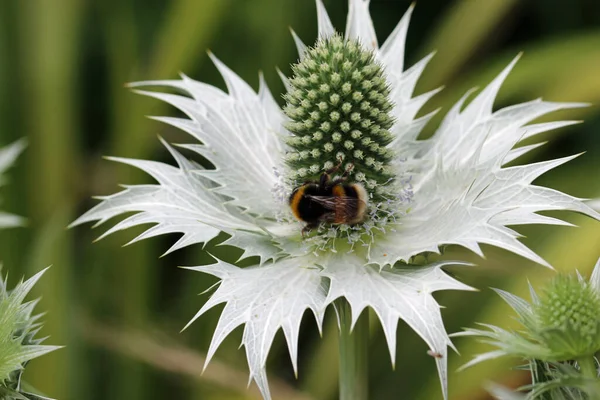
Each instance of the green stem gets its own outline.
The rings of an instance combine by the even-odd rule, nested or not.
[[[587,357],[581,358],[577,360],[578,364],[583,375],[588,378],[596,379],[598,378],[596,366],[595,361],[593,356],[591,357]]]
[[[350,331],[351,323],[351,309],[349,304],[345,299],[341,299],[336,302],[340,319],[339,360],[339,372],[340,400],[364,400],[368,399],[368,356],[369,334],[369,319],[368,312],[363,313],[359,318],[352,331]]]
[[[577,360],[580,370],[583,376],[592,380],[596,382],[598,381],[598,373],[594,356],[589,357],[583,357]],[[586,387],[585,391],[588,395],[590,400],[600,400],[600,392],[598,384],[591,384]]]

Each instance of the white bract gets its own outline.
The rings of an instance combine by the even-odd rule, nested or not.
[[[288,208],[280,201],[291,193],[282,181],[286,173],[286,118],[261,76],[258,94],[212,54],[212,58],[227,84],[227,92],[184,76],[179,80],[141,82],[135,86],[163,86],[182,91],[185,95],[145,91],[138,92],[166,102],[183,111],[189,118],[155,117],[190,134],[195,142],[179,146],[207,158],[216,168],[206,170],[163,141],[178,165],[174,166],[154,161],[114,159],[141,169],[154,177],[158,184],[129,186],[119,193],[102,198],[102,202],[75,221],[75,225],[91,221],[103,223],[115,216],[135,212],[104,234],[143,224],[154,225],[131,242],[175,231],[184,235],[168,251],[208,241],[224,231],[232,237],[225,242],[245,250],[244,256],[260,256],[260,264],[246,269],[222,262],[193,269],[221,278],[220,286],[196,317],[218,304],[226,303],[209,351],[209,359],[222,341],[236,326],[245,325],[243,339],[251,374],[265,397],[270,399],[265,366],[269,348],[279,327],[283,330],[296,369],[298,331],[303,313],[310,308],[320,327],[325,308],[337,298],[344,297],[351,304],[354,321],[365,307],[371,307],[380,318],[393,360],[396,348],[395,333],[399,318],[405,321],[423,338],[435,356],[444,394],[447,398],[446,370],[447,348],[451,344],[432,293],[439,290],[466,290],[470,289],[447,275],[439,263],[423,267],[395,265],[423,252],[439,252],[440,245],[459,244],[481,255],[479,242],[498,246],[545,265],[549,264],[517,240],[519,235],[507,226],[522,224],[566,224],[560,220],[535,214],[543,210],[574,210],[599,219],[599,215],[578,199],[555,190],[533,185],[535,179],[545,172],[568,161],[573,157],[520,166],[502,167],[536,146],[515,147],[521,140],[549,130],[575,124],[575,120],[525,125],[552,111],[585,105],[570,103],[555,103],[536,100],[492,112],[493,103],[501,84],[515,64],[516,59],[463,110],[468,94],[452,108],[432,138],[418,141],[419,133],[435,112],[416,119],[421,106],[439,90],[412,97],[415,85],[431,56],[404,70],[405,40],[412,8],[408,11],[386,42],[379,48],[365,0],[351,0],[345,39],[360,42],[384,68],[393,106],[390,150],[396,154],[390,165],[411,191],[407,210],[362,245],[342,246],[335,249],[316,248],[299,236],[303,225],[279,216]],[[336,33],[321,1],[317,0],[319,39],[331,38]],[[294,33],[300,59],[304,59],[307,48]]]

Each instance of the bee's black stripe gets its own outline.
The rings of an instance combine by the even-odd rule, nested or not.
[[[295,216],[300,220],[310,223],[320,222],[322,216],[330,211],[326,210],[324,206],[312,200],[309,196],[321,196],[329,194],[327,190],[322,190],[318,184],[306,184],[296,190],[290,197],[290,206]]]
[[[350,185],[344,185],[345,196],[349,197],[358,198],[358,193],[354,186]]]

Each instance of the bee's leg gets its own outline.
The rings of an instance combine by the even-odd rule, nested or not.
[[[344,182],[347,178],[349,174],[354,168],[354,164],[348,164],[348,165],[342,176],[333,181],[330,181],[330,177],[329,175],[339,170],[343,162],[343,158],[339,158],[339,163],[330,169],[326,171],[321,175],[320,182],[320,187],[331,187],[337,184]]]
[[[343,162],[343,160],[340,156],[340,158],[338,158],[338,164],[329,169],[325,171],[326,172],[324,173],[329,175],[334,173],[339,170]]]
[[[353,164],[349,164],[348,166],[342,175],[336,179],[328,183],[330,187],[340,184],[344,183],[348,178],[349,173],[353,170],[354,166]]]
[[[324,172],[321,176],[320,178],[319,185],[322,189],[323,188],[327,186],[330,179],[330,177],[327,172]]]
[[[305,226],[304,226],[301,232],[301,234],[303,238],[306,237],[307,234],[315,228],[318,227],[319,223],[309,223]]]
[[[307,234],[313,229],[312,225],[305,225],[301,231],[301,234],[302,238],[306,237]]]
[[[329,169],[325,171],[325,174],[332,174],[336,172],[340,169],[342,162],[341,160],[340,162]]]
[[[346,180],[347,180],[348,176],[350,173],[354,168],[354,164],[350,163],[349,163],[346,168],[343,174],[334,181],[336,183],[340,183]]]
[[[354,168],[354,164],[353,163],[349,163],[351,164],[348,164],[346,169],[341,177],[345,179]]]

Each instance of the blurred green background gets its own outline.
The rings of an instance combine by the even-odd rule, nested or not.
[[[297,55],[288,29],[291,25],[307,44],[316,39],[316,18],[313,0],[2,0],[0,8],[0,145],[26,136],[30,145],[9,174],[10,184],[2,190],[2,209],[28,217],[28,228],[0,232],[0,257],[13,277],[32,274],[50,264],[54,264],[35,290],[43,298],[37,310],[48,311],[43,334],[52,335],[48,343],[69,345],[30,364],[24,377],[46,395],[61,399],[257,399],[255,386],[246,391],[247,371],[244,352],[237,349],[242,334],[239,328],[225,343],[203,376],[200,368],[219,312],[210,312],[184,332],[179,332],[207,298],[196,295],[215,282],[212,278],[175,267],[207,262],[206,254],[197,246],[159,258],[176,236],[156,238],[122,248],[137,233],[129,230],[92,244],[104,228],[93,230],[88,225],[67,231],[66,225],[96,202],[90,196],[117,192],[117,183],[148,183],[148,178],[133,170],[102,159],[104,155],[171,161],[157,139],[157,133],[176,143],[189,139],[182,133],[144,117],[175,112],[161,103],[134,95],[122,86],[127,82],[147,79],[176,78],[180,70],[194,78],[224,87],[205,50],[210,49],[256,89],[261,69],[276,96],[284,90],[274,67],[287,74]],[[600,3],[596,0],[422,0],[417,3],[408,36],[407,66],[434,50],[438,51],[417,87],[418,94],[443,84],[447,86],[422,112],[441,106],[446,110],[468,87],[484,85],[520,51],[526,52],[500,92],[497,107],[542,96],[549,101],[590,101],[591,107],[557,114],[552,118],[585,119],[585,123],[543,135],[550,143],[518,161],[531,162],[583,152],[583,156],[539,179],[539,183],[582,197],[600,197],[600,18]],[[474,293],[439,293],[447,328],[451,332],[479,321],[506,326],[514,323],[509,310],[487,287],[498,287],[524,295],[527,278],[537,285],[551,277],[551,272],[511,254],[486,246],[486,260],[451,246],[443,257],[469,259],[480,267],[452,270],[464,281],[482,290]],[[334,399],[337,395],[337,342],[333,311],[327,314],[323,338],[319,337],[314,320],[305,318],[300,341],[299,379],[295,380],[282,337],[277,338],[268,363],[274,399]],[[370,357],[371,399],[441,399],[435,368],[424,343],[402,323],[399,328],[397,367],[392,371],[381,328],[373,324]],[[600,225],[579,215],[562,213],[562,217],[580,227],[519,227],[525,242],[560,270],[578,270],[587,275],[600,255]],[[486,399],[482,384],[490,379],[513,386],[525,383],[528,375],[510,369],[518,360],[491,361],[460,373],[454,371],[484,347],[468,339],[455,340],[461,354],[449,356],[451,399]],[[372,0],[371,9],[380,43],[390,33],[411,2],[402,0]],[[346,0],[324,0],[335,26],[343,29],[348,6]]]

